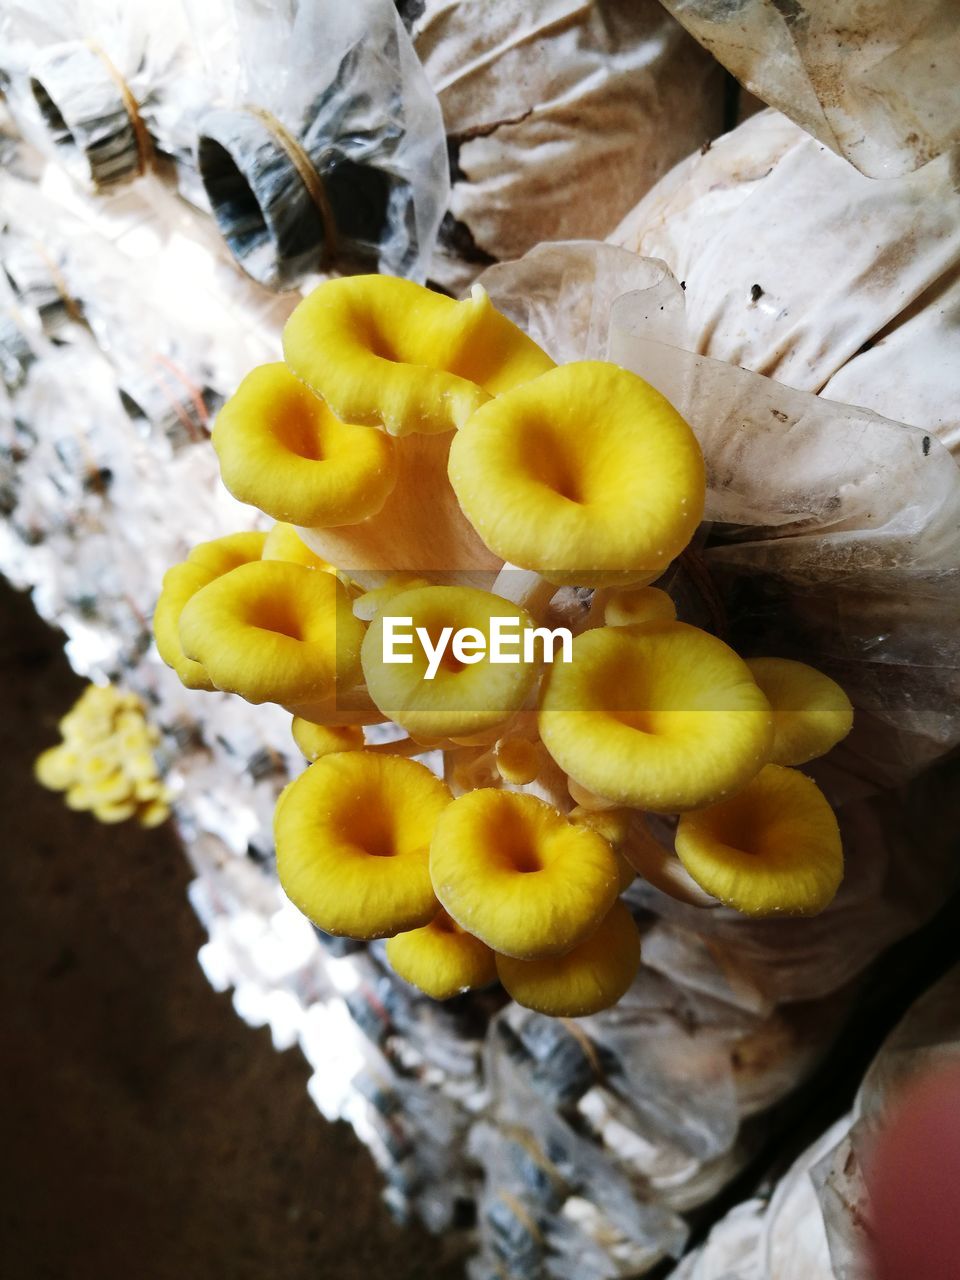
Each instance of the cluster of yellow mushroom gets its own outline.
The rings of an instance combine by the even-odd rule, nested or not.
[[[158,771],[154,750],[160,740],[158,730],[148,722],[142,700],[132,692],[124,692],[111,685],[99,686],[90,684],[59,723],[63,741],[41,753],[34,764],[35,778],[48,789],[65,792],[65,802],[71,809],[89,811],[102,823],[118,823],[134,817],[143,827],[156,827],[169,817],[171,795]]]
[[[229,491],[278,521],[269,534],[236,534],[201,545],[167,574],[154,618],[159,652],[191,688],[224,690],[290,710],[295,740],[311,764],[280,796],[275,821],[278,874],[289,897],[324,931],[361,939],[387,938],[387,958],[401,976],[440,1000],[498,979],[515,1000],[548,1014],[583,1016],[613,1004],[632,982],[641,958],[638,930],[620,895],[638,872],[663,892],[700,906],[723,904],[754,916],[816,913],[832,900],[843,874],[837,820],[820,790],[794,767],[830,750],[851,728],[852,709],[840,686],[802,663],[775,658],[745,662],[717,636],[678,620],[671,596],[654,584],[684,550],[703,518],[706,468],[695,435],[668,401],[640,378],[612,364],[592,360],[560,366],[494,308],[482,288],[460,303],[403,280],[362,275],[324,283],[297,307],[284,332],[284,361],[253,370],[217,417],[213,439]],[[524,641],[497,662],[496,641],[510,626]],[[369,726],[389,720],[404,736],[373,742]],[[563,630],[570,644],[558,654],[547,646]]]

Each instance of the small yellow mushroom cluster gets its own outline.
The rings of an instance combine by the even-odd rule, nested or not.
[[[717,636],[678,620],[670,594],[653,584],[683,552],[703,518],[706,468],[695,436],[676,410],[645,381],[612,364],[589,360],[560,367],[494,308],[481,288],[459,303],[403,280],[374,276],[334,280],[320,286],[293,312],[284,334],[285,361],[254,370],[220,413],[213,436],[227,488],[278,521],[269,534],[236,534],[197,547],[167,574],[154,619],[158,649],[187,685],[278,703],[293,713],[293,736],[311,765],[281,796],[274,819],[279,876],[288,895],[322,930],[361,939],[388,938],[387,956],[398,973],[438,999],[498,979],[519,1002],[543,1012],[576,1017],[609,1006],[627,989],[639,965],[639,932],[619,896],[638,871],[660,890],[698,906],[724,904],[750,915],[813,914],[831,902],[843,874],[837,819],[816,785],[793,767],[829,750],[852,726],[851,704],[836,683],[801,663],[772,658],[745,662]],[[495,661],[496,641],[509,623],[525,638],[511,657]],[[407,736],[374,743],[363,727],[392,720]],[[557,621],[566,621],[569,650],[546,652]],[[442,752],[442,778],[411,757]],[[662,815],[661,832],[675,826],[672,848],[654,833],[647,815]],[[403,657],[396,650],[398,621],[407,625]]]
[[[157,729],[148,722],[143,701],[133,693],[122,692],[113,686],[89,685],[58,725],[64,741],[44,751],[34,763],[35,778],[47,789],[65,792],[66,805],[72,809],[90,811],[102,823],[118,823],[134,817],[143,827],[156,827],[169,817],[171,796],[160,775],[153,752],[160,738]]]

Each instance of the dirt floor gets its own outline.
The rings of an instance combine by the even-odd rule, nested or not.
[[[298,1053],[276,1054],[266,1031],[252,1032],[235,1016],[227,996],[212,993],[195,960],[204,935],[186,900],[187,865],[171,831],[100,827],[91,817],[72,813],[32,782],[32,758],[57,740],[56,723],[82,687],[62,656],[59,639],[38,621],[28,601],[0,582],[0,807],[5,829],[0,864],[0,1039],[4,1084],[0,1116],[0,1274],[4,1280],[265,1280],[348,1280],[375,1275],[391,1280],[452,1280],[463,1275],[459,1261],[442,1262],[439,1245],[423,1233],[394,1225],[379,1200],[380,1176],[347,1126],[324,1124],[306,1095],[307,1067]]]

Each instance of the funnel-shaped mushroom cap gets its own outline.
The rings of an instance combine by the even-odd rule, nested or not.
[[[424,586],[395,594],[371,623],[362,646],[363,671],[371,698],[382,713],[421,739],[470,736],[502,724],[524,705],[538,674],[538,663],[523,661],[523,633],[535,625],[526,610],[491,593],[470,587]],[[490,655],[491,636],[499,620],[510,620],[510,654],[518,657],[516,662],[492,662]],[[413,620],[395,623],[395,630],[413,638],[411,642],[393,647],[395,653],[413,658],[409,663],[386,663],[384,647],[392,620]],[[431,680],[427,678],[430,658],[415,629],[424,628],[434,649],[446,633],[447,647]],[[461,661],[452,645],[458,631],[472,628],[472,647],[460,649],[467,661]]]
[[[312,762],[328,754],[345,751],[357,751],[363,748],[364,738],[362,727],[355,725],[326,725],[313,723],[301,717],[294,716],[291,727],[292,735],[297,746],[306,758]]]
[[[477,410],[451,445],[448,474],[463,511],[487,546],[509,563],[541,573],[551,581],[588,586],[652,580],[685,548],[702,517],[705,492],[704,464],[699,445],[689,426],[662,395],[634,374],[602,361],[567,364],[497,397]]]
[[[407,280],[380,275],[333,279],[317,287],[293,312],[283,331],[286,364],[345,421],[383,427],[391,435],[445,432],[463,425],[475,408],[497,394],[555,367],[552,360],[525,334],[494,309],[484,290],[476,285],[470,298],[459,303]]]
[[[802,764],[826,753],[851,731],[853,720],[853,708],[843,689],[829,677],[804,663],[780,658],[759,658],[746,661],[752,675],[770,703],[774,717],[774,738],[771,759],[773,763],[790,766]]]
[[[552,807],[534,796],[481,788],[457,798],[440,817],[431,846],[430,871],[436,893],[445,909],[462,927],[500,953],[527,959],[567,952],[596,928],[618,896],[619,868],[610,846],[594,830],[570,824]]]
[[[437,819],[450,801],[449,790],[424,765],[404,758],[361,752],[346,752],[324,756],[286,788],[274,816],[278,876],[287,895],[318,927],[333,935],[367,939],[386,937],[429,924],[438,909],[429,874],[429,845]]]
[[[676,853],[697,884],[723,903],[751,916],[818,914],[832,901],[843,877],[843,858],[839,830],[833,810],[814,782],[798,771],[770,764],[738,794],[718,804],[682,816],[676,834]]]
[[[464,931],[441,909],[429,924],[418,929],[397,935],[386,943],[386,953],[389,963],[399,976],[435,1000],[445,1000],[464,992],[490,985],[497,977],[494,953],[483,942]]]
[[[512,785],[528,785],[536,779],[541,771],[544,758],[539,744],[519,736],[508,735],[500,739],[495,745],[495,760],[497,770],[503,780]]]
[[[300,564],[305,567],[331,573],[336,573],[335,567],[312,551],[303,540],[294,526],[283,522],[276,522],[267,534],[261,558],[265,560],[277,560]]]
[[[255,368],[218,413],[213,433],[224,485],[240,501],[250,503],[280,521],[309,526],[335,526],[356,523],[379,511],[397,480],[392,441],[382,433],[337,419],[328,406],[280,362]]]
[[[34,777],[45,788],[57,791],[67,790],[74,783],[79,771],[81,758],[76,746],[66,743],[60,743],[43,751],[34,762]]]
[[[604,624],[610,626],[636,625],[651,622],[667,622],[676,620],[676,608],[669,594],[659,588],[649,586],[634,590],[612,591],[604,603]]]
[[[744,662],[718,638],[684,623],[591,629],[573,640],[573,662],[553,665],[546,678],[539,719],[541,741],[556,761],[579,786],[621,805],[661,812],[677,812],[706,805],[744,786],[768,760],[772,736],[771,710]]]
[[[309,719],[311,710],[335,710],[337,691],[346,691],[358,679],[363,624],[353,616],[346,591],[336,577],[283,561],[261,561],[243,565],[200,589],[184,607],[180,621],[180,641],[185,654],[202,665],[217,688],[239,694],[251,703],[276,702]]]
[[[190,552],[186,561],[174,566],[166,573],[153,616],[153,629],[158,651],[162,660],[173,669],[187,688],[213,691],[216,687],[201,664],[188,658],[182,648],[179,635],[180,617],[187,602],[201,589],[218,577],[246,563],[260,559],[265,543],[265,535],[259,531],[232,535],[199,544]]]
[[[513,1000],[525,1007],[550,1016],[575,1017],[591,1015],[615,1004],[629,989],[639,969],[641,950],[639,933],[629,911],[619,900],[595,931],[565,955],[531,960],[521,960],[499,955],[496,962],[499,979]]]

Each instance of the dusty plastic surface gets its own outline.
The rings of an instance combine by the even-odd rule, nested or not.
[[[895,177],[918,168],[960,141],[960,26],[953,0],[829,0],[734,0],[663,0],[666,7],[752,94],[788,115],[803,128],[870,177]]]
[[[723,86],[719,69],[655,0],[510,0],[493,5],[481,0],[428,0],[412,31],[417,51],[440,102],[457,169],[449,206],[453,217],[466,226],[480,255],[459,253],[456,239],[437,256],[433,275],[451,287],[463,286],[488,254],[499,261],[516,257],[544,239],[606,235],[650,186],[677,160],[715,135],[721,127]]]
[[[960,442],[960,362],[950,356],[960,334],[960,200],[955,163],[947,154],[904,179],[868,180],[777,112],[762,112],[715,142],[707,154],[690,156],[662,180],[622,223],[610,240],[644,256],[662,259],[685,288],[688,348],[830,398],[860,405],[935,433],[952,448]]]

